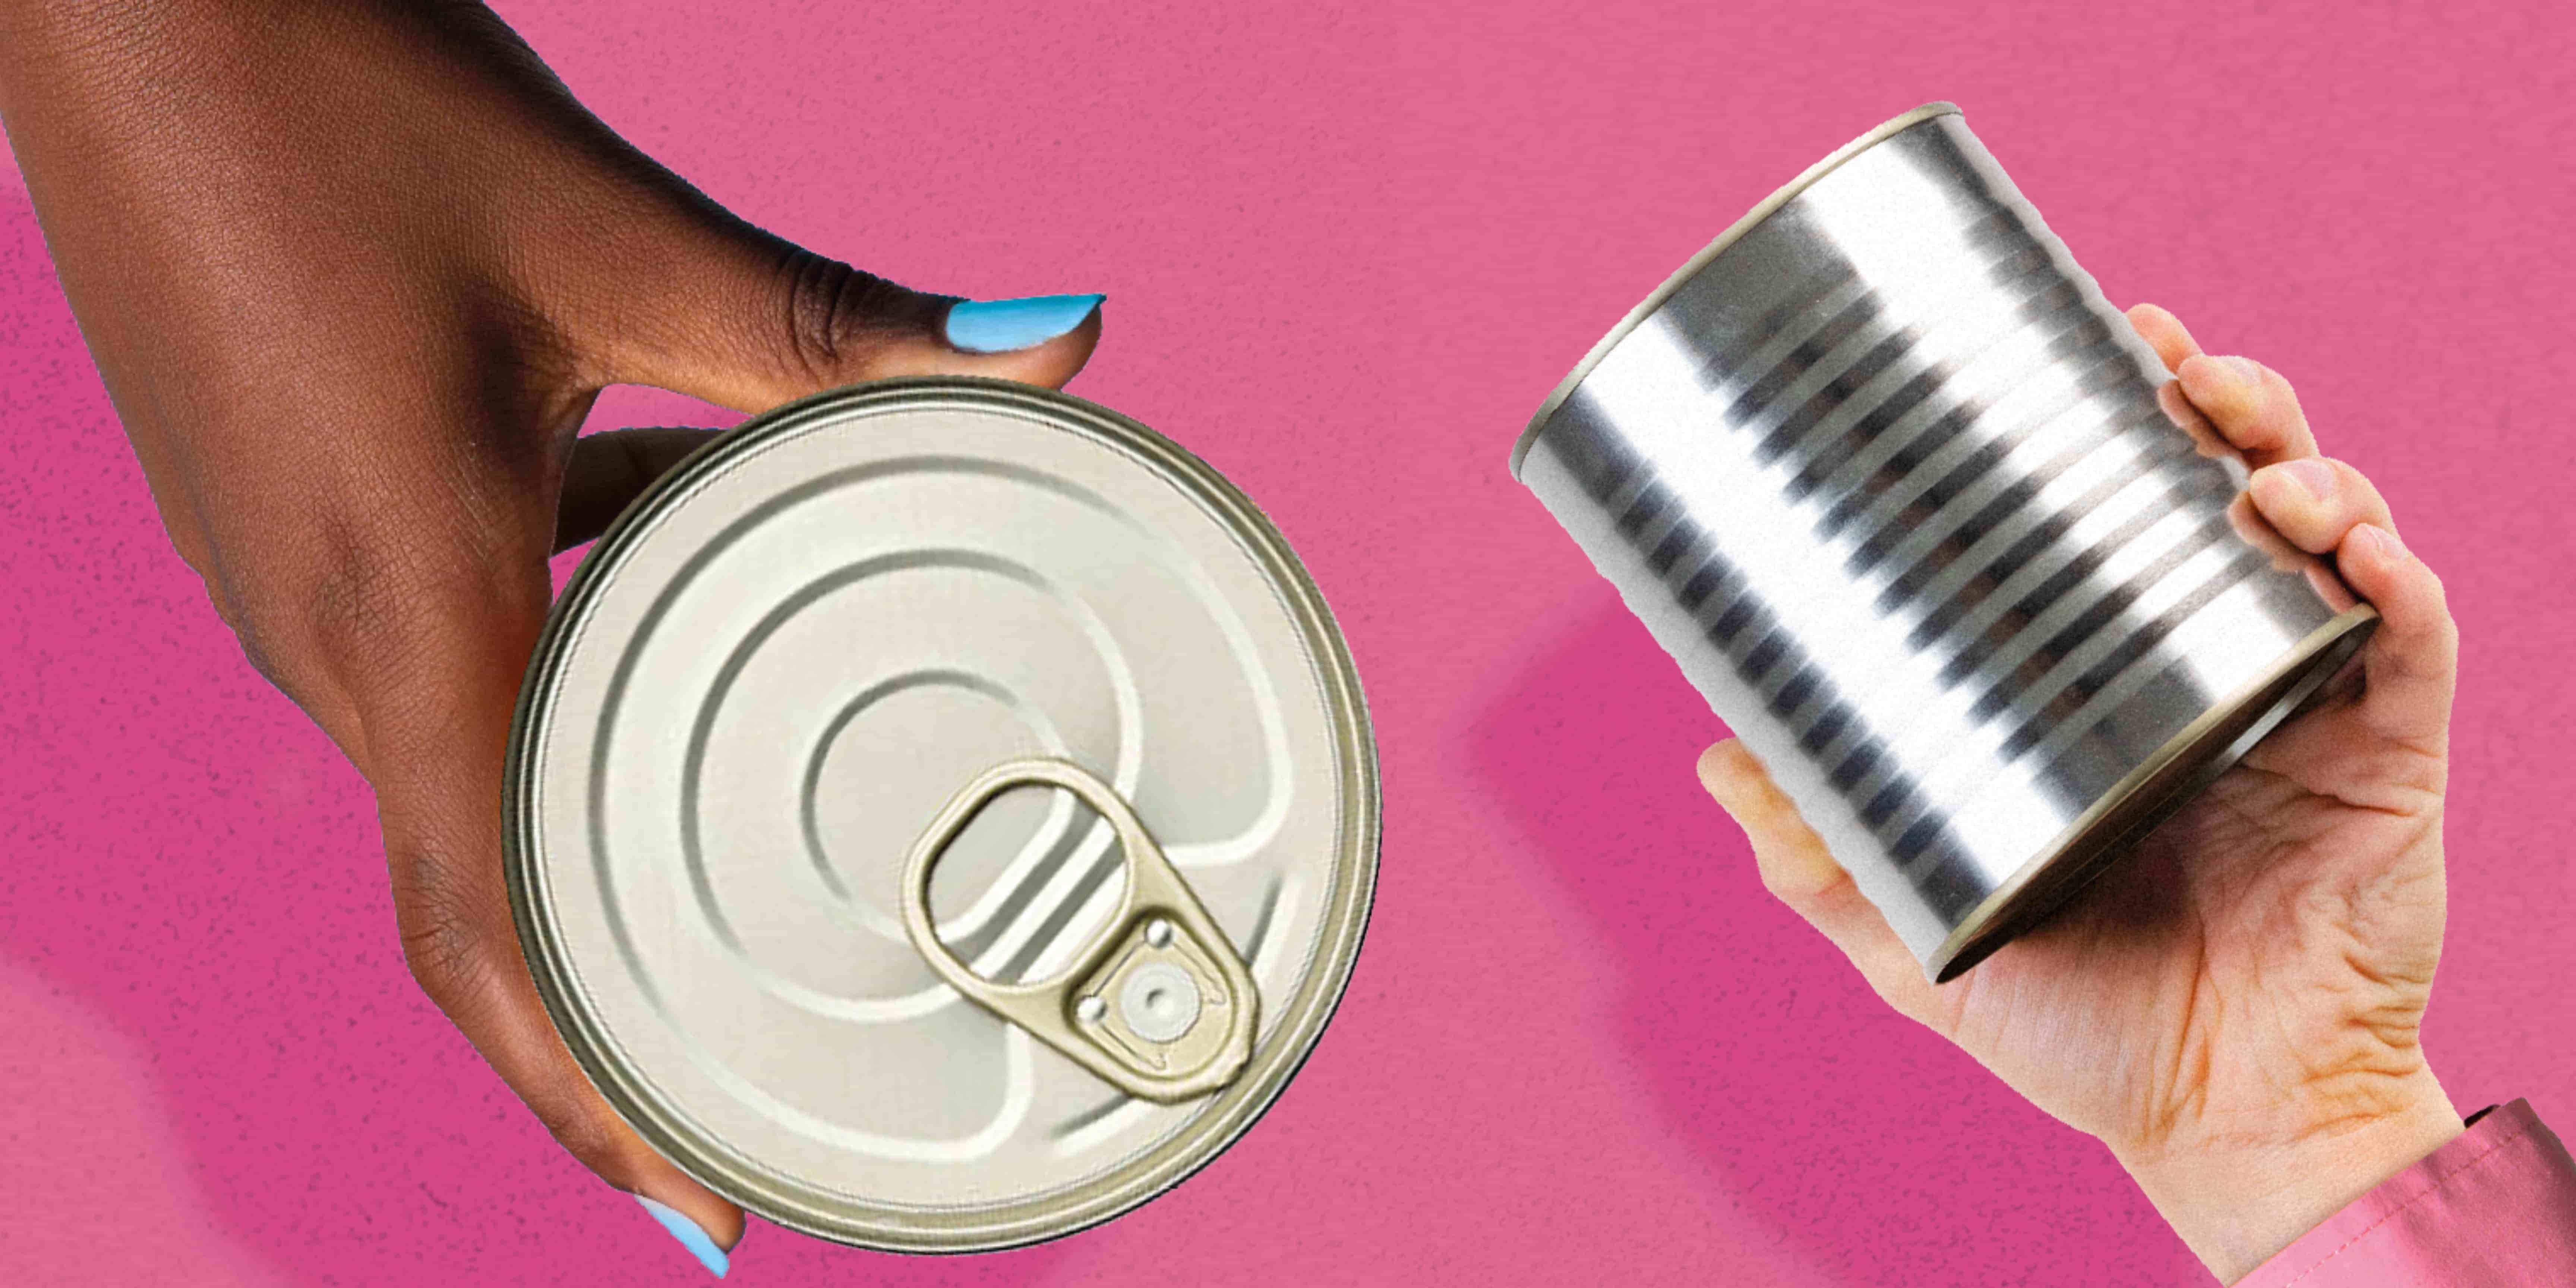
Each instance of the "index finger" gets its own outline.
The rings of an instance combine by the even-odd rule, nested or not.
[[[2177,318],[2157,305],[2140,304],[2126,314],[2176,379],[2162,394],[2168,412],[2198,417],[2201,423],[2184,425],[2198,436],[2205,425],[2254,468],[2317,455],[2319,449],[2294,388],[2284,376],[2243,356],[2213,357],[2205,353]]]
[[[524,960],[507,894],[499,812],[505,751],[519,682],[542,622],[547,593],[544,564],[532,560],[515,584],[478,594],[442,590],[416,577],[406,586],[401,637],[379,642],[404,665],[372,668],[354,689],[371,779],[376,786],[402,947],[416,981],[565,1149],[612,1186],[677,1212],[704,1233],[704,1245],[663,1220],[718,1275],[744,1228],[742,1212],[661,1157],[617,1115],[591,1083],[556,1031]]]
[[[2128,309],[2126,315],[2136,330],[2155,350],[2169,372],[2178,372],[2184,360],[2201,354],[2202,350],[2188,330],[2174,314],[2158,305],[2143,302]]]

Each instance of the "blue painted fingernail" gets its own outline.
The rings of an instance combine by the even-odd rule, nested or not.
[[[636,1199],[656,1221],[694,1255],[705,1268],[719,1279],[725,1277],[729,1269],[729,1257],[700,1226],[679,1212],[648,1197],[636,1195]]]
[[[997,353],[1024,349],[1061,336],[1078,326],[1097,309],[1106,297],[1099,294],[1046,296],[994,301],[961,301],[952,307],[945,321],[946,338],[953,347],[970,353]]]

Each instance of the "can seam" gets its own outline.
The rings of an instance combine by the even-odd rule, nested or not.
[[[2047,870],[2064,857],[2072,841],[2133,795],[2223,720],[2239,714],[2255,694],[2306,666],[2315,672],[2277,698],[2273,710],[2249,725],[2243,752],[2214,758],[2198,788],[2187,783],[2169,793],[2178,806],[2196,798],[2204,787],[2276,731],[2287,715],[2333,677],[2350,655],[2332,665],[2317,665],[2319,657],[2379,619],[2375,607],[2362,602],[2322,624],[2277,664],[2240,687],[2229,699],[2215,703],[2123,776],[2035,857],[1977,905],[1948,935],[1924,965],[1926,977],[1936,984],[1954,979],[1977,963],[1954,969],[1957,958]],[[2110,870],[2143,835],[2167,816],[2154,817],[2127,835],[2113,838],[2095,859],[2096,870],[2063,895],[2070,904],[2088,884]]]
[[[1797,196],[1860,153],[1894,135],[1936,117],[1963,114],[1954,103],[1936,100],[1886,121],[1823,158],[1761,201],[1671,274],[1594,345],[1566,377],[1552,390],[1514,443],[1509,460],[1511,474],[1517,479],[1528,453],[1550,420],[1610,351],[1723,252]]]

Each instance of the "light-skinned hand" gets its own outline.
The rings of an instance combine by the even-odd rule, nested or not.
[[[1712,746],[1698,762],[1702,783],[1749,835],[1765,886],[1839,946],[1887,1004],[1951,1040],[2046,1112],[2105,1143],[2209,1270],[2231,1284],[2331,1214],[2464,1130],[2457,1111],[2428,1067],[2417,1039],[2443,937],[2445,893],[2441,826],[2457,639],[2440,580],[2399,541],[2388,507],[2367,477],[2321,454],[2289,382],[2244,358],[2206,356],[2171,313],[2141,304],[2128,317],[2178,379],[2166,402],[2198,437],[2232,446],[2251,468],[2250,504],[2283,539],[2310,553],[2331,553],[2343,580],[2384,615],[2360,656],[2362,685],[2346,686],[2264,741],[2065,910],[1951,984],[1935,987],[1755,758],[1733,739]]]

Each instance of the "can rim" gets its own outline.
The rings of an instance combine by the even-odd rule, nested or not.
[[[1788,183],[1775,190],[1683,264],[1601,338],[1543,402],[1515,442],[1508,462],[1513,477],[1518,478],[1527,454],[1550,420],[1608,353],[1720,254],[1798,195],[1861,152],[1898,133],[1938,116],[1963,114],[1953,102],[1934,101],[1887,120],[1818,161]]]
[[[2273,665],[2200,714],[2126,774],[1962,919],[1923,964],[1925,975],[1936,985],[1954,980],[2070,902],[2128,853],[2135,843],[2185,805],[2277,729],[2344,666],[2372,634],[2381,615],[2365,601],[2343,611],[2317,627]],[[2148,786],[2155,776],[2202,747],[2214,732],[2286,679],[2291,681],[2231,739],[2146,806],[2146,813],[2118,833],[2101,839],[2088,853],[2076,850],[2086,834]],[[2016,907],[2052,870],[2069,861],[2076,866],[2061,885],[2038,895],[2041,907]],[[2031,923],[1997,938],[1986,933],[1997,924],[2027,914]]]
[[[960,1253],[1002,1250],[1068,1235],[1117,1217],[1174,1187],[1222,1154],[1270,1109],[1311,1055],[1349,986],[1373,903],[1382,831],[1382,786],[1372,724],[1349,647],[1323,596],[1274,523],[1224,476],[1179,445],[1126,416],[1060,391],[982,376],[900,377],[818,393],[761,414],[699,448],[663,475],[612,522],[552,608],[519,694],[505,758],[502,809],[505,877],[520,945],[541,999],[576,1061],[613,1110],[666,1159],[706,1187],[779,1225],[834,1242],[898,1253]],[[887,402],[902,408],[957,404],[1035,417],[1093,437],[1160,474],[1211,512],[1262,572],[1293,621],[1323,688],[1345,806],[1335,835],[1336,863],[1309,975],[1283,1007],[1279,1024],[1220,1102],[1171,1137],[1082,1182],[968,1215],[842,1197],[834,1212],[813,1201],[814,1186],[789,1183],[720,1142],[698,1140],[675,1125],[682,1120],[620,1056],[607,1032],[571,1001],[576,974],[562,953],[538,850],[533,784],[536,749],[552,718],[551,696],[590,607],[668,508],[742,458],[823,418]]]

